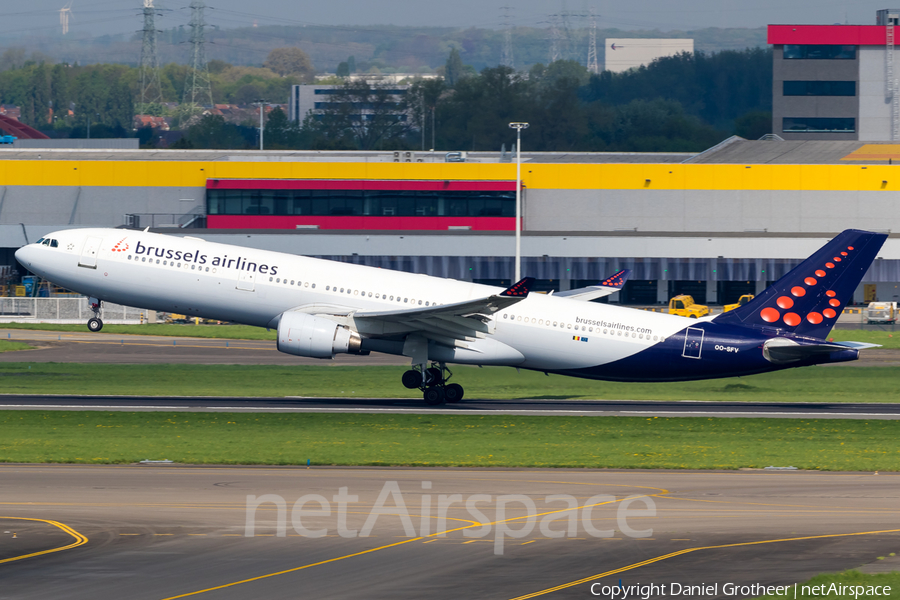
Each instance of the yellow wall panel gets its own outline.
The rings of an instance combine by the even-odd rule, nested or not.
[[[896,171],[896,167],[881,165],[876,165],[863,168],[857,167],[859,174],[859,178],[858,185],[860,190],[895,190],[900,189],[900,172]]]
[[[273,162],[187,161],[108,161],[0,160],[0,185],[65,186],[203,187],[210,178],[442,180],[514,180],[516,163]],[[523,182],[532,189],[770,190],[895,190],[900,190],[900,171],[896,166],[847,164],[833,165],[805,165],[615,164],[609,163],[591,164],[525,163],[521,164]]]
[[[768,169],[771,177],[771,189],[776,190],[800,190],[802,185],[799,167],[795,165],[764,165],[760,167]]]
[[[740,183],[741,189],[748,190],[767,190],[771,189],[772,181],[772,170],[762,165],[742,165],[742,169],[740,177]]]

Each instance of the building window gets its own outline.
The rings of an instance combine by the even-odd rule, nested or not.
[[[208,189],[207,194],[208,215],[266,215],[353,216],[424,216],[515,217],[515,191],[391,190],[249,190]]]
[[[855,133],[855,118],[795,118],[783,118],[783,132],[788,133]]]
[[[856,96],[856,81],[783,81],[783,96]]]
[[[856,59],[857,46],[853,45],[789,45],[787,44],[783,46],[783,59],[830,59],[834,60],[847,59],[852,60]]]

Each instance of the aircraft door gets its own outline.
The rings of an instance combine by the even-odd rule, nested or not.
[[[682,356],[688,358],[700,359],[704,334],[704,330],[702,329],[689,327],[686,331],[685,342]]]
[[[255,279],[256,273],[252,272],[240,271],[238,277],[236,288],[239,290],[248,291],[255,291]]]
[[[97,265],[97,254],[103,238],[95,237],[88,237],[85,243],[78,265],[84,267],[96,269]]]

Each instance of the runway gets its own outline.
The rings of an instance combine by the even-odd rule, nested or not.
[[[407,366],[410,361],[405,357],[376,353],[365,356],[344,354],[338,354],[331,360],[298,357],[278,352],[274,340],[235,340],[183,337],[152,336],[81,332],[71,333],[30,330],[0,329],[0,339],[23,342],[36,346],[30,350],[0,353],[0,362],[36,362],[131,364],[155,364],[176,362],[180,364],[305,365],[363,366],[388,365]],[[861,352],[859,361],[833,364],[823,368],[844,368],[856,366],[900,366],[900,349],[868,349]]]
[[[302,468],[0,465],[3,496],[0,505],[0,595],[6,600],[130,598],[134,600],[284,598],[448,599],[453,598],[591,598],[591,585],[646,584],[717,585],[722,598],[724,584],[793,584],[819,573],[860,567],[900,549],[900,475],[796,472],[663,472],[643,471]],[[248,496],[268,500],[248,515]]]
[[[35,349],[0,353],[0,362],[104,363],[109,364],[157,364],[164,363],[199,364],[286,365],[325,365],[344,366],[409,365],[409,358],[377,353],[366,356],[339,354],[332,360],[298,357],[278,352],[275,340],[235,340],[200,338],[129,335],[120,335],[105,333],[73,333],[24,330],[0,329],[0,339],[22,342],[34,345]]]
[[[0,410],[48,410],[218,412],[289,412],[403,414],[527,415],[540,416],[644,416],[689,417],[848,419],[900,419],[900,404],[782,403],[597,400],[464,400],[460,403],[431,407],[416,399],[353,398],[244,398],[220,397],[63,396],[1,395]]]

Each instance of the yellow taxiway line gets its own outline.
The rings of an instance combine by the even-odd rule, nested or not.
[[[28,558],[71,549],[88,543],[88,538],[66,525],[55,521],[35,518],[15,517],[10,517],[0,516],[0,519],[7,519],[33,521],[46,523],[58,528],[75,538],[75,542],[65,546],[41,551],[14,557],[0,560],[0,564],[16,561]]]

